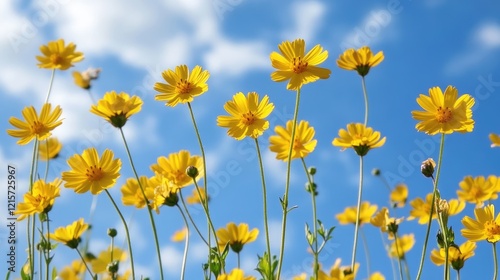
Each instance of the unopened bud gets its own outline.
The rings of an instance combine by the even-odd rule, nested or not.
[[[311,167],[308,169],[308,173],[313,176],[315,175],[317,171],[316,167]]]
[[[426,177],[432,177],[434,172],[434,167],[435,169],[436,164],[432,158],[428,158],[428,159],[422,162],[421,166],[421,170],[422,174]]]
[[[112,238],[116,237],[117,233],[117,230],[113,228],[109,228],[107,231],[108,236],[110,236]]]
[[[372,175],[375,176],[380,176],[381,172],[380,169],[376,168],[372,170]]]
[[[199,175],[199,173],[198,169],[194,166],[188,166],[186,170],[186,174],[190,177],[194,179]]]

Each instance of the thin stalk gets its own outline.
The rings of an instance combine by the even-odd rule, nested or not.
[[[237,255],[237,268],[239,269],[241,267],[240,264],[240,252],[238,252]]]
[[[52,87],[55,75],[55,73],[56,69],[52,69],[51,77],[50,79],[49,86],[46,97],[45,102],[46,103],[48,103],[50,94],[51,92]]]
[[[304,158],[302,157],[301,159],[303,167],[307,177],[310,188],[313,217],[313,228],[314,240],[314,244],[313,253],[313,277],[317,280],[319,276],[318,274],[319,272],[319,260],[318,241],[317,218],[317,212],[316,201],[315,197],[316,197],[315,191],[313,188],[313,180],[311,177],[311,175],[308,170]]]
[[[133,279],[135,280],[135,270],[133,256],[131,243],[129,230],[126,222],[122,214],[114,200],[111,195],[107,189],[105,189],[105,191],[111,201],[117,212],[124,226],[124,227],[126,234],[128,246],[130,257],[131,262],[132,278]]]
[[[397,234],[394,234],[394,239],[396,250],[397,257],[398,261],[398,266],[400,275],[400,279],[402,280],[404,279],[403,277],[402,262],[401,264],[400,250],[398,241],[398,237]],[[410,280],[409,278],[408,280]]]
[[[120,127],[120,131],[129,160],[130,164],[135,176],[146,204],[153,233],[155,244],[157,255],[158,263],[160,271],[160,279],[164,280],[163,272],[161,255],[159,243],[157,233],[156,227],[151,207],[149,205],[149,201],[147,197],[135,167],[125,136],[122,129]]]
[[[355,267],[356,253],[358,236],[360,225],[360,221],[361,201],[362,197],[363,181],[363,156],[360,156],[359,171],[360,169],[359,182],[358,191],[357,206],[357,210],[355,228],[354,239],[352,253],[351,268],[353,272]]]
[[[283,261],[285,245],[286,230],[287,216],[289,210],[288,207],[288,196],[290,184],[291,165],[291,161],[293,146],[293,140],[290,143],[289,151],[287,161],[287,169],[286,180],[285,191],[282,202],[283,213],[282,220],[281,237],[280,252],[277,269],[277,278],[275,279],[280,279],[281,272]],[[300,87],[297,90],[293,121],[291,139],[296,139],[295,138],[296,128],[299,108],[300,98]]]
[[[87,263],[85,259],[81,253],[78,249],[79,248],[75,248],[75,249],[80,257],[86,268],[89,274],[90,274],[92,279],[96,279]]]
[[[406,257],[404,259],[403,257],[404,267],[407,279],[410,280],[411,280],[411,276],[410,275],[408,263]]]
[[[26,227],[27,233],[28,253],[29,257],[30,275],[30,279],[34,279],[34,269],[35,263],[34,265],[35,252],[34,237],[35,217],[31,215],[28,218],[28,226]],[[35,167],[37,159],[38,149],[38,139],[35,139],[34,146],[33,144],[32,160],[30,168],[29,188],[29,192],[32,193],[33,186],[34,182]]]
[[[179,191],[179,194],[181,202],[186,213],[189,219],[193,225],[196,231],[204,243],[208,246],[208,244],[207,242],[201,233],[201,232],[196,225],[190,214],[183,198],[182,191]]]
[[[185,276],[185,270],[187,261],[187,257],[189,246],[189,234],[190,230],[189,229],[189,225],[185,215],[179,205],[178,204],[176,205],[180,212],[182,216],[187,230],[185,244],[184,250],[183,259],[181,270],[181,280],[184,280]]]
[[[46,182],[48,175],[48,174],[50,163],[50,159],[47,157],[46,163],[45,174],[44,172],[44,177],[43,177]],[[50,147],[49,148],[49,143],[50,142],[46,141],[46,154],[47,156],[49,155],[49,151]]]
[[[50,255],[51,247],[50,238],[47,238],[47,246],[46,251],[47,249],[46,264],[46,279],[51,279],[49,278],[50,268]],[[47,225],[47,233],[50,234],[50,226],[49,213],[46,213]],[[43,232],[43,227],[42,229],[42,234]]]
[[[368,97],[365,82],[365,78],[366,77],[362,76],[362,86],[364,98],[365,104],[365,110],[364,125],[367,126],[368,120],[368,114],[369,110],[368,103]]]
[[[396,272],[393,260],[392,256],[391,258],[389,252],[390,252],[390,248],[386,242],[384,237],[382,231],[380,231],[380,234],[382,241],[383,244],[388,256],[391,263],[392,272],[393,276],[393,279],[396,279]]]
[[[366,266],[367,270],[367,274],[368,276],[371,275],[371,269],[369,252],[367,239],[364,233],[364,230],[361,228],[360,230],[363,247],[365,252]]]
[[[496,243],[492,243],[493,249],[494,268],[494,271],[493,280],[497,280],[498,270],[498,264],[496,248]]]

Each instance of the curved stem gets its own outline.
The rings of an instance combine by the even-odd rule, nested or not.
[[[362,85],[364,98],[365,104],[365,110],[364,125],[367,126],[368,120],[368,101],[368,97],[365,82],[365,78],[366,77],[362,76]]]
[[[308,170],[304,159],[302,156],[301,161],[308,180],[308,183],[310,187],[311,199],[312,203],[313,221],[314,248],[310,248],[313,249],[313,277],[317,280],[319,276],[318,274],[319,272],[319,259],[318,242],[317,217],[316,196],[315,190],[313,187],[313,180],[311,177],[311,175]]]
[[[161,255],[159,243],[157,233],[156,227],[151,207],[149,205],[149,201],[147,197],[135,167],[125,136],[123,132],[122,128],[119,128],[123,140],[130,163],[131,167],[133,171],[139,186],[145,202],[146,202],[146,206],[148,211],[150,221],[153,233],[155,244],[157,255],[158,263],[160,271],[160,279],[164,280],[163,272]]]
[[[360,224],[360,219],[361,201],[362,197],[363,181],[363,158],[364,157],[360,156],[359,171],[360,169],[359,182],[358,190],[357,207],[356,220],[354,238],[352,253],[351,268],[353,272],[355,268],[356,255],[357,243]]]
[[[55,75],[55,73],[56,69],[52,69],[51,77],[50,79],[49,86],[46,97],[45,102],[46,103],[48,103],[50,94],[51,92],[52,87]]]
[[[287,168],[286,181],[285,192],[282,201],[282,207],[283,213],[282,220],[281,237],[280,252],[277,269],[277,275],[276,279],[280,279],[281,271],[283,262],[286,232],[287,215],[289,210],[288,207],[288,196],[290,184],[291,163],[293,146],[294,140],[290,141],[290,146],[287,161]],[[297,90],[293,121],[291,139],[295,139],[296,128],[299,108],[300,98],[300,88]]]
[[[135,280],[135,270],[133,256],[131,243],[129,231],[128,226],[122,214],[114,200],[111,195],[107,189],[103,190],[105,191],[111,201],[117,212],[124,226],[125,232],[126,232],[127,242],[129,250],[130,258],[131,262],[132,278],[133,279]]]
[[[364,233],[364,230],[361,228],[360,230],[362,242],[365,253],[366,265],[367,270],[367,274],[368,276],[371,275],[371,271],[370,258],[368,244],[367,239]]]
[[[208,246],[208,244],[207,242],[201,233],[201,232],[196,225],[190,214],[186,205],[182,194],[182,190],[179,191],[180,200],[187,215],[189,219],[193,225],[196,231],[204,243]]]
[[[493,280],[495,280],[497,279],[498,271],[498,264],[496,248],[496,243],[492,243],[493,249],[494,268],[494,273]]]
[[[185,215],[179,205],[178,204],[176,205],[180,212],[182,216],[187,230],[186,237],[185,246],[184,250],[182,266],[181,271],[181,280],[184,280],[185,270],[186,265],[187,261],[187,257],[189,245],[189,225]]]
[[[85,259],[81,253],[78,249],[79,248],[75,248],[75,249],[79,255],[86,268],[88,272],[91,276],[92,279],[96,279],[87,263],[85,260]]]

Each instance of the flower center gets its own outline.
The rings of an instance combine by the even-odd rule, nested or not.
[[[242,116],[242,120],[243,124],[247,125],[248,126],[253,124],[256,118],[254,114],[250,111],[248,112],[243,114]]]
[[[50,56],[50,60],[52,63],[52,64],[56,65],[60,65],[62,62],[62,58],[57,54],[51,54]]]
[[[495,235],[499,235],[500,233],[500,225],[499,225],[494,221],[487,221],[484,226],[487,237],[490,238],[494,236]]]
[[[34,134],[40,134],[46,131],[45,126],[41,121],[35,120],[31,126],[31,129]]]
[[[174,184],[178,184],[183,181],[186,175],[185,172],[181,172],[180,170],[177,170],[173,172],[174,179],[173,182]]]
[[[294,57],[292,61],[292,66],[291,64],[292,71],[296,73],[297,74],[299,74],[303,72],[307,69],[308,63],[309,62],[303,61],[301,57]]]
[[[304,148],[302,144],[299,140],[300,139],[296,139],[294,140],[293,149],[296,150],[300,150]]]
[[[446,123],[450,121],[452,118],[452,112],[448,107],[444,108],[440,106],[437,110],[437,118],[438,122],[442,123]]]
[[[193,87],[191,83],[188,81],[181,78],[180,81],[177,82],[176,86],[179,93],[184,94],[190,93]]]
[[[86,175],[88,179],[88,180],[93,182],[101,180],[104,176],[105,175],[101,167],[94,165],[95,166],[90,166],[86,171]]]

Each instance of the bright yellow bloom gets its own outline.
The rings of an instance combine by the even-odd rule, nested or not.
[[[90,148],[83,151],[82,155],[77,154],[68,159],[67,163],[73,169],[62,173],[62,178],[65,182],[65,187],[73,189],[77,193],[84,193],[90,190],[90,192],[94,195],[98,194],[104,190],[113,186],[120,175],[121,163],[121,159],[113,159],[114,155],[112,151],[106,149],[100,158],[95,148]]]
[[[74,79],[74,83],[78,86],[84,89],[90,89],[91,85],[91,81],[98,78],[99,74],[101,71],[101,69],[96,69],[90,68],[85,71],[81,72],[75,70],[72,74]]]
[[[179,198],[177,193],[180,191],[179,187],[160,173],[156,173],[153,177],[150,178],[150,183],[154,190],[154,197],[150,204],[151,209],[155,210],[158,214],[160,213],[159,208],[164,205],[172,207],[177,205]]]
[[[226,225],[226,228],[221,228],[217,230],[218,244],[220,247],[224,247],[227,243],[234,252],[238,253],[242,250],[244,245],[248,243],[252,242],[256,240],[259,233],[259,229],[255,228],[249,231],[249,225],[245,223],[241,223],[238,225],[232,222],[231,222]]]
[[[9,120],[10,124],[18,129],[8,129],[7,132],[11,137],[21,138],[16,144],[23,145],[28,144],[31,140],[35,138],[40,141],[44,140],[51,136],[51,131],[58,126],[62,124],[62,120],[59,119],[62,113],[60,106],[56,106],[52,112],[51,107],[51,103],[45,103],[42,108],[40,115],[38,116],[36,111],[33,106],[26,107],[21,111],[25,121],[23,121],[15,117],[11,117]]]
[[[419,219],[418,222],[420,224],[427,224],[429,220],[430,209],[432,201],[432,193],[428,193],[425,201],[419,197],[409,202],[412,207],[408,220]],[[450,199],[448,202],[449,207],[448,211],[448,215],[451,216],[459,214],[465,207],[466,203],[463,201],[455,199]],[[433,212],[432,219],[436,219],[437,215],[436,208]]]
[[[388,208],[384,207],[376,214],[370,219],[370,223],[375,226],[381,229],[382,232],[387,232],[390,240],[394,239],[394,235],[397,233],[398,227],[398,225],[403,221],[402,217],[397,219],[389,216],[389,213]]]
[[[305,273],[303,273],[299,275],[293,277],[293,280],[306,280],[307,276],[307,274]]]
[[[368,46],[363,46],[357,50],[353,49],[348,49],[342,54],[341,54],[337,60],[337,65],[341,68],[347,70],[357,70],[358,74],[364,77],[369,73],[370,68],[376,66],[384,60],[384,55],[382,51],[380,51],[374,55],[371,50]]]
[[[361,203],[360,214],[360,224],[369,223],[372,217],[378,209],[377,205],[371,205],[369,202],[365,201]],[[353,206],[351,207],[346,207],[344,212],[336,215],[336,219],[338,220],[340,224],[356,224],[357,206]]]
[[[63,182],[59,179],[55,179],[54,181],[46,183],[43,179],[35,181],[31,192],[27,192],[24,196],[24,202],[20,202],[17,206],[17,210],[13,213],[20,216],[16,219],[20,221],[24,219],[30,215],[43,213],[47,213],[51,210],[56,198],[60,196],[60,184]]]
[[[315,149],[317,142],[314,138],[315,132],[314,128],[310,126],[308,122],[301,120],[296,127],[296,131],[291,158],[293,159],[304,158]],[[276,158],[279,160],[287,161],[290,147],[290,143],[292,131],[293,121],[288,121],[286,124],[286,129],[281,126],[276,126],[274,130],[277,135],[272,135],[269,139],[271,151],[277,153]]]
[[[186,170],[190,165],[196,167],[199,173],[195,180],[200,180],[203,176],[203,159],[199,156],[191,156],[188,150],[182,150],[177,153],[173,153],[169,154],[168,158],[164,156],[158,157],[157,164],[152,164],[150,167],[153,172],[161,174],[165,179],[180,188],[193,184],[193,179],[187,175]]]
[[[335,263],[334,264],[330,269],[330,270],[328,274],[326,273],[322,270],[319,271],[318,280],[354,280],[356,277],[357,272],[359,267],[359,263],[356,263],[354,267],[354,273],[352,270],[351,266],[341,266],[341,259],[336,259]]]
[[[143,193],[138,183],[137,179],[131,178],[127,179],[126,184],[122,186],[121,190],[122,196],[122,204],[129,206],[134,206],[137,208],[144,208],[149,201],[154,199],[154,187],[150,184],[150,180],[145,176],[141,176],[139,179],[144,192]],[[146,200],[145,200],[144,193],[146,196]]]
[[[59,279],[64,280],[78,280],[82,279],[86,269],[84,264],[81,260],[77,259],[79,260],[74,260],[71,264],[71,265],[63,267],[61,271],[59,273]]]
[[[75,44],[71,42],[66,47],[63,38],[56,41],[51,41],[46,45],[41,45],[40,50],[44,56],[36,56],[36,58],[39,62],[38,67],[40,68],[53,69],[66,70],[74,65],[72,64],[80,61],[84,59],[83,53],[79,52],[75,52],[76,46]]]
[[[319,79],[329,79],[331,72],[329,69],[316,67],[328,58],[328,51],[324,50],[319,44],[313,47],[310,51],[305,54],[305,41],[302,39],[297,39],[293,42],[285,41],[278,45],[280,52],[272,52],[270,58],[272,65],[276,70],[271,75],[271,79],[276,82],[289,81],[287,85],[287,90],[295,90],[300,89],[302,85],[316,81]]]
[[[443,94],[442,90],[439,87],[429,88],[429,96],[421,94],[417,99],[417,103],[426,111],[412,111],[412,117],[420,122],[416,125],[416,129],[431,135],[434,135],[438,133],[449,134],[456,132],[464,133],[473,131],[474,125],[474,121],[472,118],[472,107],[476,101],[468,94],[464,94],[458,98],[458,90],[454,87],[448,86]]]
[[[341,147],[343,151],[348,148],[353,148],[359,156],[363,156],[367,154],[370,149],[377,148],[383,146],[386,140],[386,137],[380,139],[380,132],[374,131],[371,127],[367,127],[360,123],[352,123],[347,125],[347,130],[341,129],[339,131],[339,138],[335,138],[332,143],[334,147],[335,146]]]
[[[192,193],[190,196],[186,197],[186,202],[189,204],[201,204],[207,199],[207,195],[204,188],[200,187],[199,190],[199,194],[198,191],[195,187],[192,191]],[[208,197],[209,202],[210,201],[210,197]],[[200,197],[201,194],[201,199]]]
[[[466,176],[459,184],[460,188],[457,192],[458,198],[467,202],[476,204],[476,207],[482,207],[485,201],[492,199],[493,197],[497,198],[497,181],[495,176],[487,178],[483,176],[478,176],[474,178],[471,176]]]
[[[127,270],[122,275],[116,274],[118,275],[110,275],[110,273],[108,273],[104,274],[102,280],[130,280],[131,278],[131,270]]]
[[[385,279],[384,275],[379,272],[376,272],[372,273],[368,279],[369,280],[385,280]]]
[[[171,241],[176,242],[181,242],[185,240],[187,236],[188,232],[188,229],[186,227],[182,228],[182,229],[175,232],[174,233],[171,237]]]
[[[462,223],[465,228],[461,230],[462,235],[466,238],[471,241],[478,241],[485,240],[491,243],[495,243],[500,240],[500,214],[494,217],[495,213],[495,209],[494,205],[488,205],[482,208],[478,208],[474,209],[475,220],[467,216],[462,219]]]
[[[394,258],[398,257],[400,258],[404,257],[405,253],[411,250],[415,243],[415,241],[414,234],[407,234],[397,238],[395,241],[390,244],[389,252],[389,256]]]
[[[494,147],[500,147],[500,135],[492,133],[490,135],[489,133],[489,138],[492,143],[491,145],[492,149]]]
[[[399,184],[391,191],[390,196],[390,200],[393,207],[397,207],[399,208],[404,207],[407,201],[408,195],[408,189],[406,185],[407,184],[402,183],[400,184]]]
[[[224,108],[231,116],[217,116],[217,125],[221,127],[229,128],[228,135],[238,140],[241,140],[248,136],[249,137],[256,138],[263,134],[263,132],[269,128],[269,121],[264,119],[270,115],[274,108],[274,104],[269,102],[269,98],[266,94],[259,103],[259,94],[255,92],[249,92],[246,97],[242,92],[238,92],[233,97],[233,99],[225,103]]]
[[[38,152],[40,160],[46,161],[48,160],[57,158],[62,148],[62,145],[60,141],[55,137],[49,137],[49,138],[42,142],[40,144]]]
[[[454,269],[459,270],[463,267],[465,260],[469,259],[470,257],[474,256],[474,251],[476,248],[476,242],[466,241],[457,248],[453,246],[449,247],[448,252],[448,260],[449,264],[451,264]],[[432,250],[430,257],[433,263],[439,266],[444,265],[446,256],[445,253],[445,248],[437,249]]]
[[[114,126],[119,128],[123,127],[128,119],[133,115],[140,112],[143,102],[138,96],[134,96],[130,97],[127,93],[121,91],[118,95],[115,91],[111,91],[106,93],[102,99],[98,101],[98,105],[92,105],[90,112],[104,118]]]
[[[78,220],[73,222],[72,224],[65,227],[60,227],[56,229],[54,233],[49,233],[49,238],[64,244],[69,247],[73,249],[77,248],[81,240],[81,235],[87,230],[89,225],[85,223],[83,217]]]
[[[91,260],[90,262],[92,270],[95,274],[106,272],[107,272],[107,265],[115,261],[122,262],[126,260],[127,258],[127,254],[121,249],[117,247],[113,247],[113,258],[111,258],[111,246],[105,250],[101,251],[96,258]]]
[[[155,90],[161,93],[155,96],[155,100],[161,101],[165,101],[167,106],[175,107],[179,103],[183,103],[192,102],[195,97],[200,95],[207,91],[208,89],[207,81],[210,75],[207,70],[202,70],[202,67],[197,65],[193,69],[190,74],[188,67],[185,65],[180,65],[175,68],[175,72],[169,69],[163,72],[162,75],[163,78],[168,84],[156,82],[154,86]]]
[[[217,277],[217,280],[256,280],[256,278],[252,276],[246,276],[244,275],[244,271],[238,268],[234,268],[229,274],[222,274]]]

